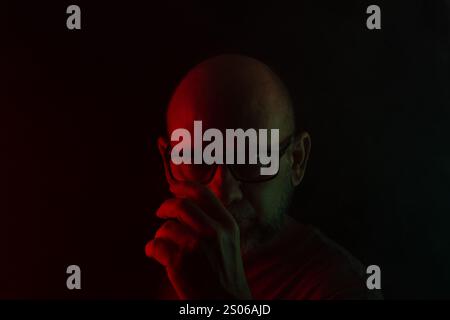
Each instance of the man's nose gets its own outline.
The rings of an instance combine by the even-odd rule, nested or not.
[[[235,179],[226,165],[218,165],[215,175],[209,185],[209,187],[220,200],[224,206],[228,206],[234,201],[242,199],[242,192],[240,186],[240,182]]]

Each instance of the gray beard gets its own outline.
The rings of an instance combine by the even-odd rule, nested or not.
[[[293,192],[293,188],[291,186],[284,191],[282,199],[281,197],[280,204],[275,215],[269,220],[266,218],[260,216],[250,204],[250,203],[244,200],[242,201],[234,202],[227,208],[231,213],[235,219],[240,229],[240,238],[241,254],[245,254],[263,244],[269,241],[278,235],[284,224],[286,215],[290,206]]]

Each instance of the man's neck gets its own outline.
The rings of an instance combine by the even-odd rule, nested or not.
[[[261,255],[265,255],[267,252],[271,252],[287,239],[291,236],[294,231],[298,230],[300,223],[293,218],[286,214],[279,230],[276,235],[273,236],[270,240],[266,241],[242,254],[244,260],[251,260],[256,257]]]

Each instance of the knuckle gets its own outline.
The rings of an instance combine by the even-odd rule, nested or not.
[[[156,232],[154,238],[155,241],[158,240],[163,237],[164,231],[164,225],[160,227]]]
[[[167,220],[167,221],[163,223],[161,227],[156,231],[155,235],[155,239],[158,238],[162,238],[166,236],[169,231],[174,230],[175,226],[174,227],[175,221],[171,220]]]
[[[164,213],[164,211],[168,210],[172,207],[173,203],[173,199],[167,199],[160,205],[156,212],[156,215],[159,216]]]

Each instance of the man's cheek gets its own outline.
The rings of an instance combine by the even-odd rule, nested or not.
[[[272,185],[272,181],[267,181],[267,182],[256,184],[251,188],[245,192],[245,196],[255,210],[257,215],[259,219],[263,219],[263,221],[266,216],[270,215],[271,207],[272,206],[271,202],[274,198],[274,192],[276,192]]]

